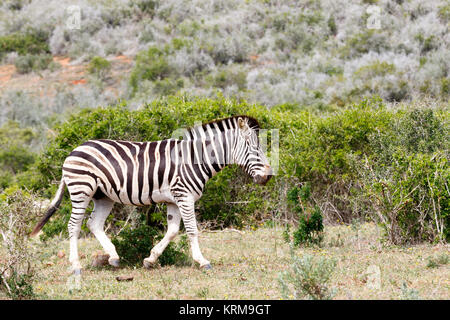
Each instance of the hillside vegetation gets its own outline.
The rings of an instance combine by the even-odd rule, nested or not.
[[[446,1],[388,0],[347,2],[342,0],[274,1],[267,0],[231,1],[126,0],[80,1],[8,0],[0,4],[0,59],[5,63],[15,64],[19,72],[38,72],[44,75],[58,69],[48,58],[48,54],[70,56],[72,65],[87,64],[99,57],[111,60],[114,56],[123,55],[133,58],[135,66],[120,83],[114,95],[104,89],[108,82],[107,77],[87,74],[85,85],[71,87],[59,84],[56,96],[41,97],[24,90],[3,93],[0,99],[0,123],[4,123],[17,108],[23,111],[15,118],[24,124],[46,120],[54,112],[71,110],[75,107],[94,107],[114,102],[118,97],[127,99],[130,106],[137,107],[158,97],[177,93],[213,97],[220,91],[226,97],[235,97],[270,107],[278,104],[289,103],[300,107],[309,106],[320,108],[330,104],[340,106],[377,93],[384,101],[410,101],[425,97],[449,101],[449,6]],[[71,13],[68,7],[78,5],[81,14],[79,29],[70,29],[66,26]],[[368,29],[368,23],[379,19],[380,29]],[[372,5],[378,6],[381,14],[373,14],[368,8]]]
[[[233,287],[249,295],[229,295],[234,298],[280,298],[273,275],[278,273],[283,298],[334,298],[337,292],[327,284],[338,286],[337,297],[354,297],[348,282],[362,283],[369,280],[355,275],[372,262],[395,267],[421,263],[412,276],[402,269],[402,279],[419,277],[418,269],[442,267],[448,263],[447,244],[450,238],[450,125],[449,33],[450,6],[446,0],[363,0],[359,1],[329,0],[229,0],[135,0],[6,0],[0,2],[0,235],[0,290],[13,299],[36,297],[35,293],[55,291],[50,297],[66,297],[60,282],[37,277],[31,262],[51,258],[43,277],[61,277],[62,262],[56,262],[57,241],[66,239],[71,206],[67,195],[37,241],[29,242],[26,236],[56,192],[63,161],[74,148],[89,139],[102,138],[143,141],[171,138],[176,130],[241,113],[257,118],[262,127],[261,142],[267,141],[267,153],[277,173],[264,188],[255,184],[236,166],[229,166],[208,182],[203,196],[195,206],[201,229],[219,233],[204,251],[209,252],[224,240],[223,228],[239,233],[265,226],[258,234],[246,234],[246,243],[258,243],[259,252],[244,258],[213,256],[221,277],[239,277],[247,279]],[[131,273],[166,229],[166,211],[163,204],[138,209],[116,204],[105,225]],[[160,260],[169,272],[190,264],[187,240],[183,238],[170,245]],[[395,298],[401,290],[404,297],[417,297],[417,293],[393,271],[381,294],[357,290],[361,297]],[[426,282],[414,283],[428,297],[448,297],[448,286],[442,285],[436,271],[427,275]],[[181,293],[187,297],[223,297],[223,287],[210,293],[202,282],[212,278],[196,277],[194,289]],[[284,238],[283,247],[274,243],[274,252],[283,251],[282,259],[275,262],[260,237],[266,240]],[[223,272],[235,260],[261,272],[254,274]],[[91,268],[89,281],[107,283],[106,277],[113,271],[97,272]],[[361,225],[370,226],[370,241],[360,244]],[[151,297],[176,297],[168,292],[164,282]],[[257,285],[272,275],[267,296],[253,295],[265,289]],[[440,252],[424,267],[422,253],[436,250]],[[338,261],[319,256],[324,246],[333,251]],[[420,249],[411,258],[401,250],[413,245]],[[98,297],[115,297],[106,283]],[[357,232],[349,238],[341,238],[342,229]],[[345,270],[358,265],[351,280]],[[364,255],[355,265],[353,250]],[[85,238],[88,248],[95,248],[90,238]],[[136,276],[146,279],[144,272],[133,271]],[[82,238],[90,233],[83,223]],[[330,275],[335,270],[344,283]],[[306,288],[320,288],[311,294]],[[290,261],[286,255],[290,244]]]

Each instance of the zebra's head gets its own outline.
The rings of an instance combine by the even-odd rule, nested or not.
[[[273,173],[268,160],[265,155],[261,147],[259,140],[259,130],[260,128],[258,122],[252,118],[244,116],[239,116],[237,119],[237,138],[234,156],[235,163],[241,166],[250,177],[252,177],[254,182],[258,184],[265,185],[270,179]]]

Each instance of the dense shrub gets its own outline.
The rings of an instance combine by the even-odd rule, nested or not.
[[[326,216],[328,222],[339,220],[343,222],[350,223],[353,217],[358,216],[362,212],[355,212],[350,204],[350,199],[353,188],[357,188],[357,176],[351,160],[347,155],[352,154],[372,153],[369,137],[375,132],[384,131],[393,114],[385,109],[379,100],[362,102],[332,113],[324,117],[312,117],[305,119],[307,125],[291,129],[294,136],[292,150],[297,150],[284,165],[292,167],[292,173],[301,181],[310,182],[312,189],[312,195]]]
[[[34,163],[36,159],[36,155],[31,150],[30,145],[35,137],[35,134],[33,130],[29,128],[21,128],[17,122],[13,121],[9,121],[0,128],[0,190],[6,188],[11,185],[19,173],[27,171]]]
[[[136,58],[136,64],[130,76],[130,85],[134,94],[139,88],[140,82],[146,80],[162,80],[169,76],[173,70],[171,68],[167,61],[167,52],[156,47],[150,47],[147,51],[141,52]]]
[[[106,79],[110,71],[111,67],[111,62],[101,57],[97,56],[96,56],[91,59],[87,69],[88,73],[89,73],[97,77],[102,80]]]
[[[288,192],[287,199],[293,207],[293,209],[298,215],[299,222],[297,228],[293,234],[293,239],[292,243],[295,247],[303,244],[310,245],[314,244],[319,246],[323,240],[323,220],[320,208],[316,205],[311,205],[311,193],[310,186],[306,184],[300,188],[299,187],[295,187]],[[285,230],[285,239],[290,241],[289,230]]]
[[[15,61],[15,65],[17,72],[23,74],[28,73],[34,71],[39,71],[44,70],[49,68],[54,69],[56,66],[51,55],[47,54],[43,54],[35,55],[28,54],[26,55],[17,57]]]
[[[377,219],[385,229],[388,239],[393,243],[416,242],[426,240],[432,241],[443,240],[449,240],[450,206],[450,195],[448,189],[448,182],[450,178],[450,169],[448,164],[449,138],[448,126],[430,109],[414,109],[398,115],[389,125],[385,131],[375,132],[368,141],[373,148],[373,154],[366,154],[364,158],[357,157],[355,168],[359,175],[358,181],[362,186],[365,196],[370,202],[370,208],[378,215]]]
[[[141,266],[144,259],[148,257],[152,248],[162,239],[163,235],[160,230],[154,226],[146,224],[144,216],[142,216],[139,222],[135,227],[127,226],[122,229],[120,233],[112,238],[112,242],[115,246],[118,254],[124,264],[132,266]],[[176,265],[180,266],[189,264],[190,262],[188,250],[189,248],[185,236],[177,244],[171,242],[164,251],[158,260],[161,266],[170,265]]]
[[[36,30],[31,29],[24,33],[18,33],[2,36],[0,36],[0,61],[5,54],[11,52],[15,52],[21,55],[32,54],[37,55],[35,54],[51,53],[48,44],[48,33],[45,31],[36,29]]]
[[[28,235],[39,211],[39,206],[36,205],[36,197],[19,190],[13,188],[8,190],[0,195],[0,250],[1,254],[0,265],[0,291],[6,292],[6,295],[12,299],[29,299],[35,297],[33,286],[33,281],[35,274],[35,270],[33,261],[35,258],[33,249],[28,240]]]

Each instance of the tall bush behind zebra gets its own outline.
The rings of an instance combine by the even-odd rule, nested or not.
[[[149,257],[144,259],[144,266],[150,268],[177,234],[182,219],[190,241],[193,259],[202,267],[206,269],[211,268],[210,262],[203,257],[198,242],[198,231],[194,208],[195,202],[201,197],[207,181],[227,165],[238,164],[258,184],[265,185],[272,176],[273,172],[259,142],[259,122],[250,116],[235,116],[189,128],[183,140],[171,139],[149,142],[137,142],[101,139],[88,141],[73,150],[65,160],[62,169],[62,178],[57,192],[46,214],[34,229],[31,235],[36,235],[55,212],[61,203],[66,185],[69,192],[72,205],[72,212],[68,225],[70,244],[70,253],[69,257],[74,274],[81,274],[81,265],[79,261],[77,242],[86,209],[92,199],[94,208],[87,225],[109,256],[109,264],[119,267],[119,257],[114,246],[104,231],[104,224],[115,202],[139,206],[149,205],[153,203],[167,203],[167,232],[161,241],[152,249]]]

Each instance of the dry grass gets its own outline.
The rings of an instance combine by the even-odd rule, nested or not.
[[[281,299],[281,293],[278,281],[278,274],[290,267],[289,247],[282,239],[282,228],[271,228],[263,227],[256,230],[248,230],[242,233],[233,232],[201,233],[200,242],[204,256],[212,262],[213,270],[206,272],[194,266],[188,267],[164,267],[151,270],[123,268],[116,271],[109,267],[97,268],[91,267],[92,253],[101,248],[93,238],[80,240],[80,252],[86,256],[81,260],[84,267],[81,282],[81,289],[69,292],[67,284],[69,263],[67,259],[68,241],[55,242],[47,246],[44,253],[37,279],[34,285],[35,291],[40,297],[50,299]],[[327,226],[325,239],[323,248],[300,248],[296,250],[297,254],[309,253],[318,256],[324,256],[336,259],[337,265],[330,285],[338,290],[335,299],[406,299],[402,286],[406,283],[407,287],[417,291],[421,299],[450,299],[450,265],[442,265],[436,268],[426,268],[430,258],[450,253],[450,245],[424,245],[408,247],[399,247],[385,246],[379,241],[379,231],[374,224],[364,224],[356,229],[349,226]],[[381,288],[372,290],[367,284],[366,270],[371,265],[379,266],[381,273]],[[135,280],[128,282],[118,282],[115,278],[120,275],[131,275]],[[59,259],[55,254],[60,250],[64,250],[67,256]],[[335,241],[339,233],[341,242]]]

